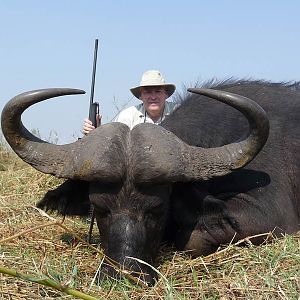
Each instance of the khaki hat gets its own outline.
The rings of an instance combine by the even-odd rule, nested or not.
[[[160,72],[156,70],[150,70],[145,72],[142,76],[142,78],[139,86],[131,88],[130,90],[135,97],[139,98],[140,96],[140,91],[141,87],[150,86],[164,86],[169,97],[173,94],[176,88],[175,84],[165,83],[165,80]]]

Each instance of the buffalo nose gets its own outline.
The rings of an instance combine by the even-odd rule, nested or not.
[[[123,265],[124,271],[119,271],[110,265],[106,264],[103,264],[98,275],[98,282],[100,283],[110,278],[118,279],[119,280],[126,277],[130,280],[133,281],[125,274],[129,274],[134,277],[138,278],[149,285],[153,286],[157,277],[155,272],[149,267],[138,263],[133,263],[135,264],[129,264]]]

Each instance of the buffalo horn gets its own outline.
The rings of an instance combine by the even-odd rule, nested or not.
[[[259,152],[267,141],[269,133],[269,120],[263,108],[254,101],[246,97],[224,91],[209,89],[204,89],[190,88],[188,91],[196,94],[203,95],[224,103],[240,111],[247,119],[249,123],[249,134],[245,140],[214,148],[201,148],[188,146],[188,165],[192,167],[188,169],[191,174],[187,176],[195,179],[204,179],[224,175],[228,173],[232,170],[238,169],[248,164]]]
[[[137,182],[151,183],[152,182],[168,182],[204,180],[228,174],[233,170],[243,167],[253,159],[259,152],[264,145],[268,137],[269,127],[269,122],[265,111],[255,102],[245,97],[226,92],[209,89],[189,89],[189,91],[198,94],[208,96],[233,107],[241,112],[248,120],[250,129],[247,138],[241,141],[214,148],[205,148],[188,145],[172,133],[160,126],[149,124],[141,124],[133,128],[131,135],[133,141],[137,141],[132,146],[133,159],[135,178]]]
[[[27,108],[36,103],[55,97],[66,95],[81,94],[86,93],[80,89],[60,88],[51,88],[26,92],[15,97],[7,103],[2,112],[1,123],[3,134],[13,150],[25,161],[41,172],[64,178],[90,180],[117,180],[122,177],[124,171],[123,158],[122,159],[124,141],[128,137],[129,128],[123,124],[117,124],[113,125],[109,124],[102,126],[87,136],[73,143],[62,145],[52,144],[40,139],[29,132],[22,123],[21,119],[21,115]],[[121,159],[114,159],[114,165],[111,167],[110,157],[115,155]],[[97,147],[97,141],[101,141],[101,147]],[[116,155],[119,150],[120,154]]]

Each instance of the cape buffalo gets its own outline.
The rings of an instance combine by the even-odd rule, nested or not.
[[[238,80],[228,80],[223,82],[212,82],[201,88],[190,89],[191,93],[182,97],[180,106],[159,126],[151,124],[139,124],[131,130],[124,124],[114,123],[103,125],[81,139],[71,144],[63,145],[50,144],[32,135],[21,123],[21,113],[30,106],[52,97],[82,93],[84,91],[72,89],[50,89],[27,92],[17,96],[7,103],[2,114],[2,130],[13,150],[25,161],[41,172],[68,179],[59,188],[48,192],[38,204],[41,208],[55,210],[64,215],[89,215],[90,203],[94,205],[95,215],[100,232],[101,245],[108,256],[134,271],[141,271],[150,275],[145,279],[151,282],[153,275],[148,267],[128,258],[133,256],[152,264],[160,244],[166,237],[175,243],[179,249],[189,250],[192,255],[206,255],[213,252],[221,245],[250,236],[271,231],[276,235],[298,231],[300,227],[300,138],[299,134],[300,120],[300,92],[299,83],[273,83],[262,81]],[[261,243],[263,238],[255,238],[254,243]],[[112,268],[106,271],[112,273]]]

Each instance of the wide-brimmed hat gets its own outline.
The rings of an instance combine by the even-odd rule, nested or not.
[[[156,70],[150,70],[145,72],[142,76],[142,78],[139,86],[131,88],[130,90],[135,97],[140,98],[140,93],[141,87],[150,86],[163,86],[166,90],[169,98],[174,92],[176,88],[176,86],[175,85],[170,83],[166,83],[164,78],[160,72]]]

